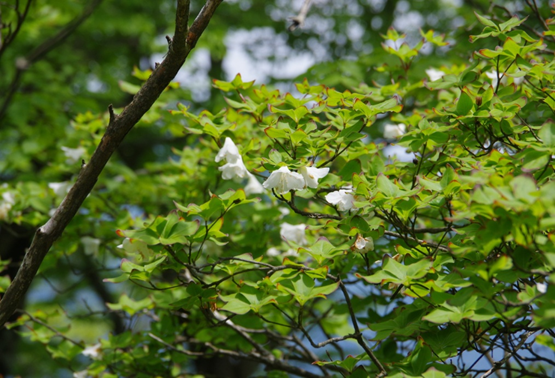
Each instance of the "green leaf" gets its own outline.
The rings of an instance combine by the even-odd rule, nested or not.
[[[486,26],[489,26],[496,29],[497,30],[499,30],[498,26],[492,21],[482,16],[475,12],[474,13],[478,19],[479,22]]]
[[[466,92],[462,91],[458,102],[457,103],[456,111],[458,115],[467,115],[473,107],[473,102],[469,95]]]
[[[377,177],[377,187],[379,191],[387,197],[392,197],[394,198],[398,196],[399,192],[399,188],[391,181],[384,175],[381,172]]]

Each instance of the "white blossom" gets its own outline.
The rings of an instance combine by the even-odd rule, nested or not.
[[[540,293],[545,294],[547,290],[547,286],[548,286],[546,282],[542,282],[544,283],[537,283],[536,286],[537,289]]]
[[[268,249],[266,253],[268,256],[273,257],[279,256],[281,253],[281,251],[274,247],[272,247]]]
[[[66,158],[66,163],[68,164],[72,164],[78,162],[80,158],[84,155],[86,151],[83,147],[73,148],[62,146],[61,148],[63,151],[67,159]]]
[[[486,72],[486,76],[490,79],[492,80],[492,87],[497,87],[498,77],[498,75],[496,71],[489,71],[491,72]],[[503,85],[507,85],[508,83],[508,75],[501,73],[499,73],[499,77],[501,78],[501,82],[499,82]],[[517,86],[519,86],[524,81],[524,77],[513,77],[513,83]]]
[[[281,214],[279,218],[281,219],[289,214],[290,214],[290,212],[289,208],[283,207],[278,207],[278,210]]]
[[[354,208],[354,201],[355,199],[353,195],[351,190],[340,189],[340,190],[329,193],[325,197],[328,202],[334,205],[337,205],[338,211],[345,211],[350,210]]]
[[[89,236],[85,236],[80,239],[80,240],[83,245],[85,255],[95,255],[99,252],[100,239],[93,238]]]
[[[310,188],[318,188],[318,179],[325,177],[329,173],[329,168],[320,168],[304,166],[299,169],[299,173],[303,176],[306,184]]]
[[[517,86],[519,86],[524,81],[525,77],[524,76],[522,77],[513,77],[513,83]]]
[[[215,161],[220,162],[223,158],[227,161],[233,161],[237,159],[241,159],[241,156],[237,147],[232,140],[228,137],[226,137],[224,145],[220,150],[216,156]]]
[[[102,344],[98,343],[97,344],[87,347],[82,351],[82,354],[93,359],[95,359],[99,357],[101,352],[101,345]]]
[[[270,189],[275,188],[278,194],[284,194],[292,190],[300,190],[304,189],[305,185],[305,181],[304,177],[300,174],[295,172],[291,172],[287,166],[283,166],[276,171],[272,172],[268,178],[263,184],[264,189]]]
[[[495,71],[489,71],[491,72],[486,72],[486,76],[492,80],[492,87],[495,88],[497,87],[498,81],[498,73]],[[507,83],[507,76],[502,73],[499,73],[499,77],[501,78],[501,82],[499,82],[503,85],[506,85]]]
[[[3,202],[11,205],[15,204],[15,200],[14,195],[10,192],[4,192],[2,195]]]
[[[442,71],[434,68],[430,68],[426,70],[425,71],[425,72],[428,76],[430,79],[430,81],[434,81],[438,80],[444,76],[445,74],[446,73]]]
[[[76,378],[86,378],[88,377],[88,373],[87,370],[82,370],[84,371],[75,372],[73,373],[73,377]]]
[[[264,191],[264,187],[260,183],[255,176],[249,173],[248,176],[249,177],[248,182],[244,189],[246,195],[263,193]]]
[[[291,241],[299,245],[306,245],[307,243],[305,234],[306,224],[292,225],[285,222],[280,225],[280,236],[287,241]]]
[[[59,197],[64,197],[69,191],[72,186],[71,182],[65,181],[67,182],[61,182],[57,183],[53,182],[54,183],[49,183],[48,186],[50,188],[54,191],[55,195]]]
[[[8,217],[9,212],[12,208],[15,203],[15,199],[12,193],[8,192],[4,192],[2,195],[2,201],[0,201],[0,220],[6,220]]]
[[[362,252],[367,252],[374,249],[374,243],[372,237],[364,238],[361,234],[357,234],[357,237],[354,244],[353,244],[351,248],[353,251]]]
[[[384,138],[389,139],[395,139],[402,136],[406,131],[406,125],[401,123],[401,124],[394,125],[396,124],[386,124],[384,130]]]
[[[222,179],[227,180],[237,178],[246,178],[249,174],[243,162],[241,155],[240,155],[237,147],[232,140],[228,137],[226,137],[224,145],[221,149],[216,156],[215,161],[220,162],[223,158],[227,162],[225,165],[218,168],[222,173]]]
[[[243,162],[241,157],[233,162],[228,161],[224,166],[218,168],[222,173],[222,179],[227,180],[237,178],[245,178],[249,173],[246,168]]]

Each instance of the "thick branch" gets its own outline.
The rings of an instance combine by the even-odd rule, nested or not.
[[[36,231],[32,244],[26,254],[15,278],[8,288],[0,303],[0,327],[4,324],[15,310],[28,289],[43,259],[56,239],[60,237],[64,229],[69,223],[93,188],[100,174],[111,156],[127,134],[140,119],[146,113],[175,76],[181,67],[191,49],[207,26],[217,7],[224,0],[208,0],[187,35],[187,26],[190,0],[178,0],[176,16],[176,26],[173,41],[166,58],[152,74],[122,113],[115,117],[108,127],[99,145],[88,163],[84,165],[75,183],[50,220]]]

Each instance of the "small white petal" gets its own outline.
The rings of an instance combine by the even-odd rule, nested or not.
[[[12,207],[12,205],[8,203],[1,203],[0,206],[0,221],[8,219],[8,214]]]
[[[318,179],[325,177],[329,173],[329,168],[320,168],[304,166],[299,169],[299,172],[304,178],[307,186],[311,188],[318,188]]]
[[[536,286],[537,290],[541,293],[543,294],[546,293],[548,284],[544,282],[542,283],[537,283]]]
[[[497,87],[498,79],[498,75],[496,71],[489,71],[491,72],[486,72],[486,76],[492,80],[492,87]],[[500,73],[499,76],[501,79],[501,84],[506,85],[507,83],[507,76],[502,73]]]
[[[87,378],[88,376],[88,374],[86,370],[82,370],[84,371],[75,372],[73,373],[73,377],[76,378]]]
[[[248,174],[249,178],[248,182],[244,189],[246,195],[263,193],[264,192],[264,188],[253,174]]]
[[[514,77],[513,79],[513,83],[517,86],[519,86],[524,81],[525,77]]]
[[[405,132],[406,130],[406,126],[402,123],[397,125],[391,124],[386,124],[384,128],[384,138],[389,139],[395,139],[402,136]]]
[[[101,350],[101,344],[99,343],[94,345],[93,345],[86,348],[82,351],[82,354],[89,357],[94,359],[98,357],[99,357]]]
[[[84,253],[88,255],[95,255],[99,252],[100,239],[93,238],[88,236],[85,236],[80,239],[84,249]]]
[[[49,183],[47,187],[51,188],[58,197],[63,197],[68,193],[72,186],[73,185],[69,182],[62,182],[58,183]]]
[[[15,200],[14,195],[10,192],[5,192],[2,194],[2,198],[4,202],[11,205],[15,204]]]
[[[445,74],[445,72],[438,70],[434,68],[430,68],[426,70],[425,71],[428,76],[429,76],[430,80],[430,81],[434,81],[438,80],[444,76]]]
[[[78,162],[80,158],[84,155],[86,151],[83,147],[73,148],[62,146],[61,148],[63,151],[67,159],[66,161],[68,164],[72,164]]]
[[[288,215],[289,213],[290,215],[290,211],[289,208],[282,207],[278,207],[278,210],[281,214],[280,218],[284,218],[283,217]]]
[[[355,242],[351,248],[356,251],[361,252],[366,252],[374,249],[374,243],[372,237],[366,238],[365,239],[362,235],[358,234],[357,233],[357,238]]]
[[[287,166],[283,166],[276,171],[272,172],[268,178],[263,184],[264,189],[271,189],[275,188],[278,194],[284,194],[292,190],[300,190],[304,189],[305,185],[304,177],[300,174],[295,172],[291,172]]]
[[[294,242],[300,245],[306,245],[307,242],[305,234],[306,224],[292,225],[285,222],[280,225],[280,236],[285,240]]]
[[[266,254],[271,257],[279,256],[281,253],[282,252],[277,249],[278,248],[272,247],[267,250]]]
[[[341,189],[342,190],[332,192],[326,195],[326,199],[330,204],[337,205],[338,211],[345,211],[350,210],[354,208],[354,197],[349,190],[345,190]]]

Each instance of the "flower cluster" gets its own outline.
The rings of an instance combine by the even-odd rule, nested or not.
[[[248,171],[244,164],[241,156],[237,147],[229,137],[226,137],[224,145],[216,156],[215,161],[218,162],[225,158],[226,164],[218,168],[222,173],[222,178],[225,180],[248,177],[248,182],[244,189],[247,195],[252,194],[263,193],[264,188],[262,186],[258,181],[255,176]]]
[[[231,139],[227,137],[222,148],[216,156],[215,161],[219,162],[223,159],[227,160],[224,166],[218,168],[222,173],[222,178],[225,180],[229,180],[235,178],[246,178],[249,174],[244,164],[241,156],[237,147]]]

